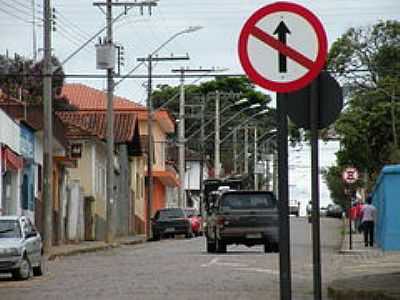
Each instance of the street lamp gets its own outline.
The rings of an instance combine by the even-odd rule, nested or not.
[[[202,28],[201,26],[194,26],[183,30],[173,35],[152,52],[147,58],[141,59],[141,62],[135,67],[125,76],[119,81],[118,81],[116,85],[126,78],[132,73],[139,67],[146,62],[148,63],[148,89],[147,102],[148,116],[147,120],[148,134],[148,152],[147,163],[148,183],[147,198],[146,221],[146,237],[150,238],[151,231],[150,224],[152,202],[153,182],[153,174],[152,170],[154,157],[153,149],[154,149],[153,135],[152,128],[154,116],[152,100],[152,66],[153,56],[160,50],[177,37],[183,34],[190,33],[194,32]],[[184,129],[184,121],[182,120],[178,123],[180,130]]]
[[[199,30],[203,28],[202,26],[189,26],[189,27],[183,30],[178,32],[173,35],[158,47],[148,56],[151,57],[158,53],[160,50],[177,37],[181,35],[194,32]],[[124,76],[118,81],[114,84],[114,88],[115,87],[121,83],[121,82],[127,78],[146,62],[142,61],[134,67]]]
[[[253,109],[258,108],[262,105],[258,103],[248,106],[244,107],[231,117],[222,124],[223,125],[218,126],[219,128],[223,127],[229,123],[237,117],[244,111]],[[204,136],[204,141],[201,142],[203,142],[207,140],[211,135],[215,134],[216,131],[213,131],[205,137]],[[211,119],[210,121],[205,124],[206,125],[212,121]],[[225,109],[220,112],[222,113]],[[193,135],[190,136],[190,137],[191,138]]]
[[[215,152],[214,159],[214,167],[215,177],[219,179],[220,173],[220,128],[224,126],[228,123],[233,120],[240,114],[244,111],[244,110],[257,108],[261,106],[258,102],[248,107],[246,107],[242,109],[229,119],[221,125],[220,125],[219,121],[220,121],[218,110],[217,108],[216,110],[215,131],[215,137],[214,141],[215,143],[214,148]],[[203,140],[205,140],[212,134],[210,134]]]
[[[265,114],[271,110],[268,108],[266,108],[260,111],[255,113],[249,117],[243,122],[237,126],[227,135],[220,141],[220,145],[221,144],[227,140],[227,139],[233,135],[234,131],[238,129],[244,125],[248,124],[251,120],[260,115]]]
[[[186,141],[188,141],[194,137],[204,128],[210,124],[214,121],[215,117],[213,117],[202,125],[200,128],[193,132],[190,136],[186,138]],[[248,102],[248,100],[247,98],[243,98],[235,102],[221,110],[220,114],[235,106],[241,105]],[[207,138],[211,136],[214,132],[214,130],[212,133],[207,136]],[[250,107],[247,107],[244,109],[248,109]],[[203,139],[206,140],[206,138]],[[202,142],[204,142],[203,140]]]

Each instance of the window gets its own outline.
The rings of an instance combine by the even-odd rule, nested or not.
[[[160,210],[159,219],[163,219],[180,218],[184,218],[185,216],[183,209],[177,208],[170,208],[172,209],[168,209]]]
[[[22,193],[22,209],[27,210],[29,207],[29,184],[28,175],[24,173],[23,178],[21,191]]]
[[[38,168],[38,182],[37,180],[38,186],[38,191],[41,192],[42,190],[42,167],[39,163]]]
[[[142,186],[141,179],[139,175],[140,174],[136,174],[136,193],[141,199],[142,197]]]
[[[229,193],[222,196],[220,202],[220,206],[223,211],[236,210],[236,209],[241,210],[241,209],[245,210],[252,209],[268,209],[276,207],[276,202],[270,194],[262,193]]]
[[[19,222],[14,220],[0,220],[0,239],[5,238],[21,238],[21,231]]]
[[[104,165],[100,163],[96,163],[96,168],[95,172],[96,176],[95,181],[95,193],[101,195],[99,196],[105,197],[107,192],[106,193],[107,188],[106,183],[106,169]]]

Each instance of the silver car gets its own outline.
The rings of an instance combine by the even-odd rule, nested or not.
[[[22,216],[0,216],[0,273],[11,273],[15,279],[29,279],[33,275],[39,276],[43,274],[42,253],[42,243],[40,234],[36,231],[29,218]]]

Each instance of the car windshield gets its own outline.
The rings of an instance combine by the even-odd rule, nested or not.
[[[187,217],[192,217],[197,215],[196,210],[192,209],[185,209],[185,213]]]
[[[3,238],[21,238],[21,232],[20,227],[18,222],[14,220],[0,220],[0,239]]]
[[[184,211],[181,209],[170,209],[166,210],[161,210],[160,213],[159,218],[162,219],[178,218],[182,218],[185,217]]]
[[[241,193],[239,194],[227,194],[222,196],[221,203],[221,208],[223,211],[232,210],[237,210],[244,209],[242,210],[251,209],[268,209],[273,208],[277,205],[272,195],[265,193]]]

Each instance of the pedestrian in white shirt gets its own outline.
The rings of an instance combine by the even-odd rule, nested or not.
[[[374,243],[374,228],[376,217],[376,209],[372,204],[372,198],[369,196],[366,200],[366,204],[362,207],[361,212],[361,218],[362,226],[364,233],[364,239],[365,247],[369,247],[368,246],[372,247]]]

